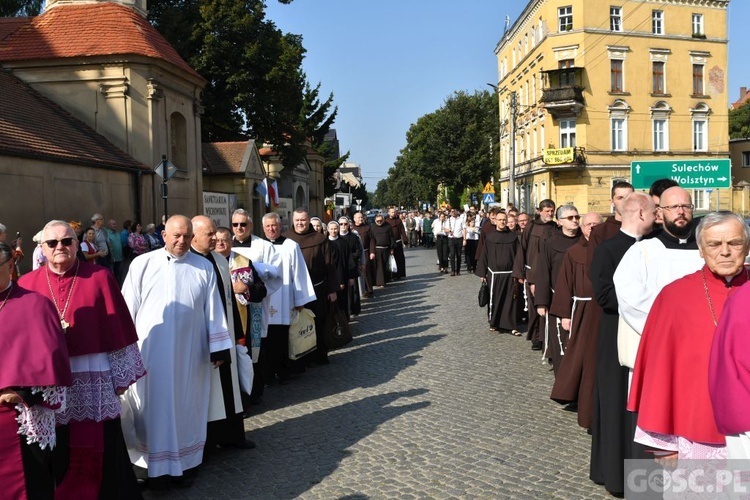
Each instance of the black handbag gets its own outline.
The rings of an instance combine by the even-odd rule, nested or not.
[[[337,302],[329,302],[327,323],[325,331],[325,343],[328,351],[339,349],[347,345],[353,340],[349,323],[345,311],[339,308]]]
[[[483,281],[480,288],[478,295],[478,301],[479,307],[485,307],[489,304],[490,298],[490,293],[489,286],[486,281]]]

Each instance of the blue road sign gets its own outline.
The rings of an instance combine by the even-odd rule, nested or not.
[[[494,203],[495,199],[494,197],[495,197],[494,193],[485,193],[483,196],[483,203],[486,204]]]

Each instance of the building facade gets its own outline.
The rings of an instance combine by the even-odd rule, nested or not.
[[[727,0],[622,0],[607,2],[596,0],[532,0],[496,46],[501,146],[500,197],[504,205],[510,198],[521,208],[530,212],[542,199],[551,198],[559,204],[573,203],[583,212],[610,213],[610,186],[619,179],[631,181],[631,162],[729,159],[728,128],[727,57]],[[697,211],[728,209],[732,206],[732,188],[718,189],[691,189]],[[510,196],[511,170],[515,192]]]

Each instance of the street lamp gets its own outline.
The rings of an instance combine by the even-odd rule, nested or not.
[[[154,169],[155,174],[162,178],[161,193],[164,204],[164,220],[166,221],[168,217],[167,202],[168,196],[167,181],[173,177],[177,171],[177,168],[168,160],[166,155],[162,155],[162,160]]]

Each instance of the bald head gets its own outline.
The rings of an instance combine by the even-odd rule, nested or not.
[[[623,200],[622,209],[622,230],[633,236],[643,236],[651,232],[656,216],[656,206],[651,196],[641,192],[632,192]]]
[[[191,220],[182,215],[174,215],[168,219],[162,232],[162,236],[165,242],[165,248],[168,253],[178,257],[185,255],[189,251],[190,245],[193,235],[193,230]]]
[[[589,240],[591,232],[593,227],[603,222],[602,216],[598,213],[594,212],[589,212],[582,217],[581,223],[581,227],[582,233],[585,239]]]
[[[692,229],[693,213],[693,208],[691,196],[689,192],[681,187],[676,186],[667,189],[662,194],[660,198],[660,209],[663,222],[663,227],[666,232],[671,235],[678,238],[687,238]]]
[[[192,219],[193,233],[193,237],[191,245],[195,250],[202,254],[207,255],[216,248],[216,228],[214,223],[210,218],[200,215],[202,216],[196,216]]]

